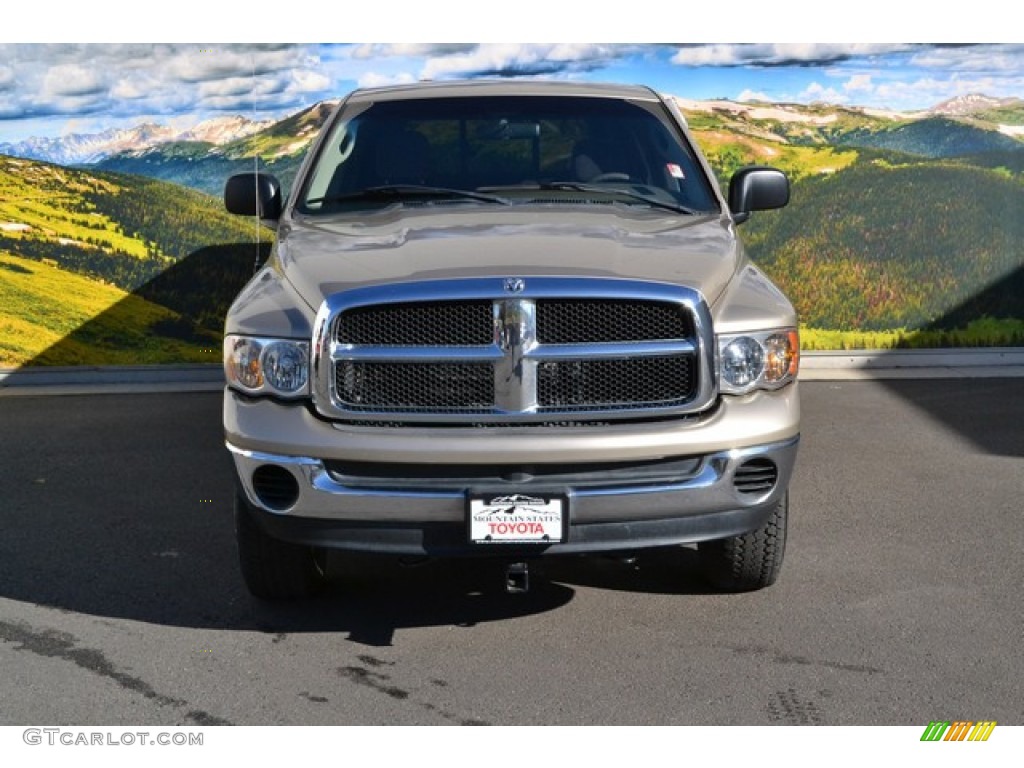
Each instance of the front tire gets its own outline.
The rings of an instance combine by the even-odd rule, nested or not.
[[[698,545],[698,555],[702,573],[715,587],[726,592],[743,592],[761,589],[774,583],[780,573],[784,555],[787,532],[788,506],[788,491],[777,503],[764,526],[749,533],[727,539],[703,542]]]
[[[236,495],[234,508],[239,561],[244,582],[252,596],[267,600],[287,600],[312,596],[325,582],[325,553],[322,549],[281,541],[270,536],[261,528],[247,499],[240,490]]]

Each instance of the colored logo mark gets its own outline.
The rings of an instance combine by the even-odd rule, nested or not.
[[[977,722],[969,721],[931,721],[926,728],[920,739],[922,741],[987,741],[996,726],[996,721],[981,721]]]

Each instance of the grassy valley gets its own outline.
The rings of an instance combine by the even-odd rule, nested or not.
[[[237,290],[251,271],[237,265],[253,259],[254,224],[224,212],[217,200],[197,192],[147,178],[78,170],[39,162],[0,156],[0,363],[0,368],[31,364],[59,365],[217,360],[225,298]],[[180,291],[162,290],[167,278],[208,257],[223,259],[224,269],[208,271],[205,283],[191,285],[191,295],[204,294],[204,301],[186,304]],[[233,255],[241,248],[248,256]]]
[[[0,317],[0,367],[18,367],[30,361],[34,365],[132,365],[171,362],[215,362],[219,360],[220,334],[213,330],[199,328],[187,339],[175,338],[165,332],[181,322],[181,314],[101,281],[66,271],[49,263],[29,260],[0,251],[0,306],[5,307]]]

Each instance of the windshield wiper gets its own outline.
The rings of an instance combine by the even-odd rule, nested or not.
[[[663,200],[628,189],[617,186],[611,186],[571,181],[554,181],[539,184],[538,188],[542,190],[562,190],[611,194],[624,196],[630,199],[640,201],[656,207],[679,213],[694,215],[699,212],[676,203],[670,203]]]
[[[511,201],[496,195],[462,189],[410,184],[392,184],[368,187],[351,193],[313,198],[305,201],[305,205],[316,204],[329,204],[367,200],[400,200],[404,198],[431,197],[444,197],[470,199],[484,202],[508,205]]]
[[[669,210],[676,213],[691,215],[697,215],[705,212],[698,211],[676,203],[671,203],[636,191],[615,186],[572,181],[553,181],[534,184],[527,184],[514,186],[492,187],[482,187],[481,190],[518,190],[567,191],[592,192],[607,195],[617,195],[645,203],[653,207]]]

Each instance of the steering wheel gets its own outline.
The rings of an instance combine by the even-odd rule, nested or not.
[[[630,177],[628,173],[620,172],[607,172],[605,173],[601,173],[589,179],[589,182],[623,181],[629,181]]]

